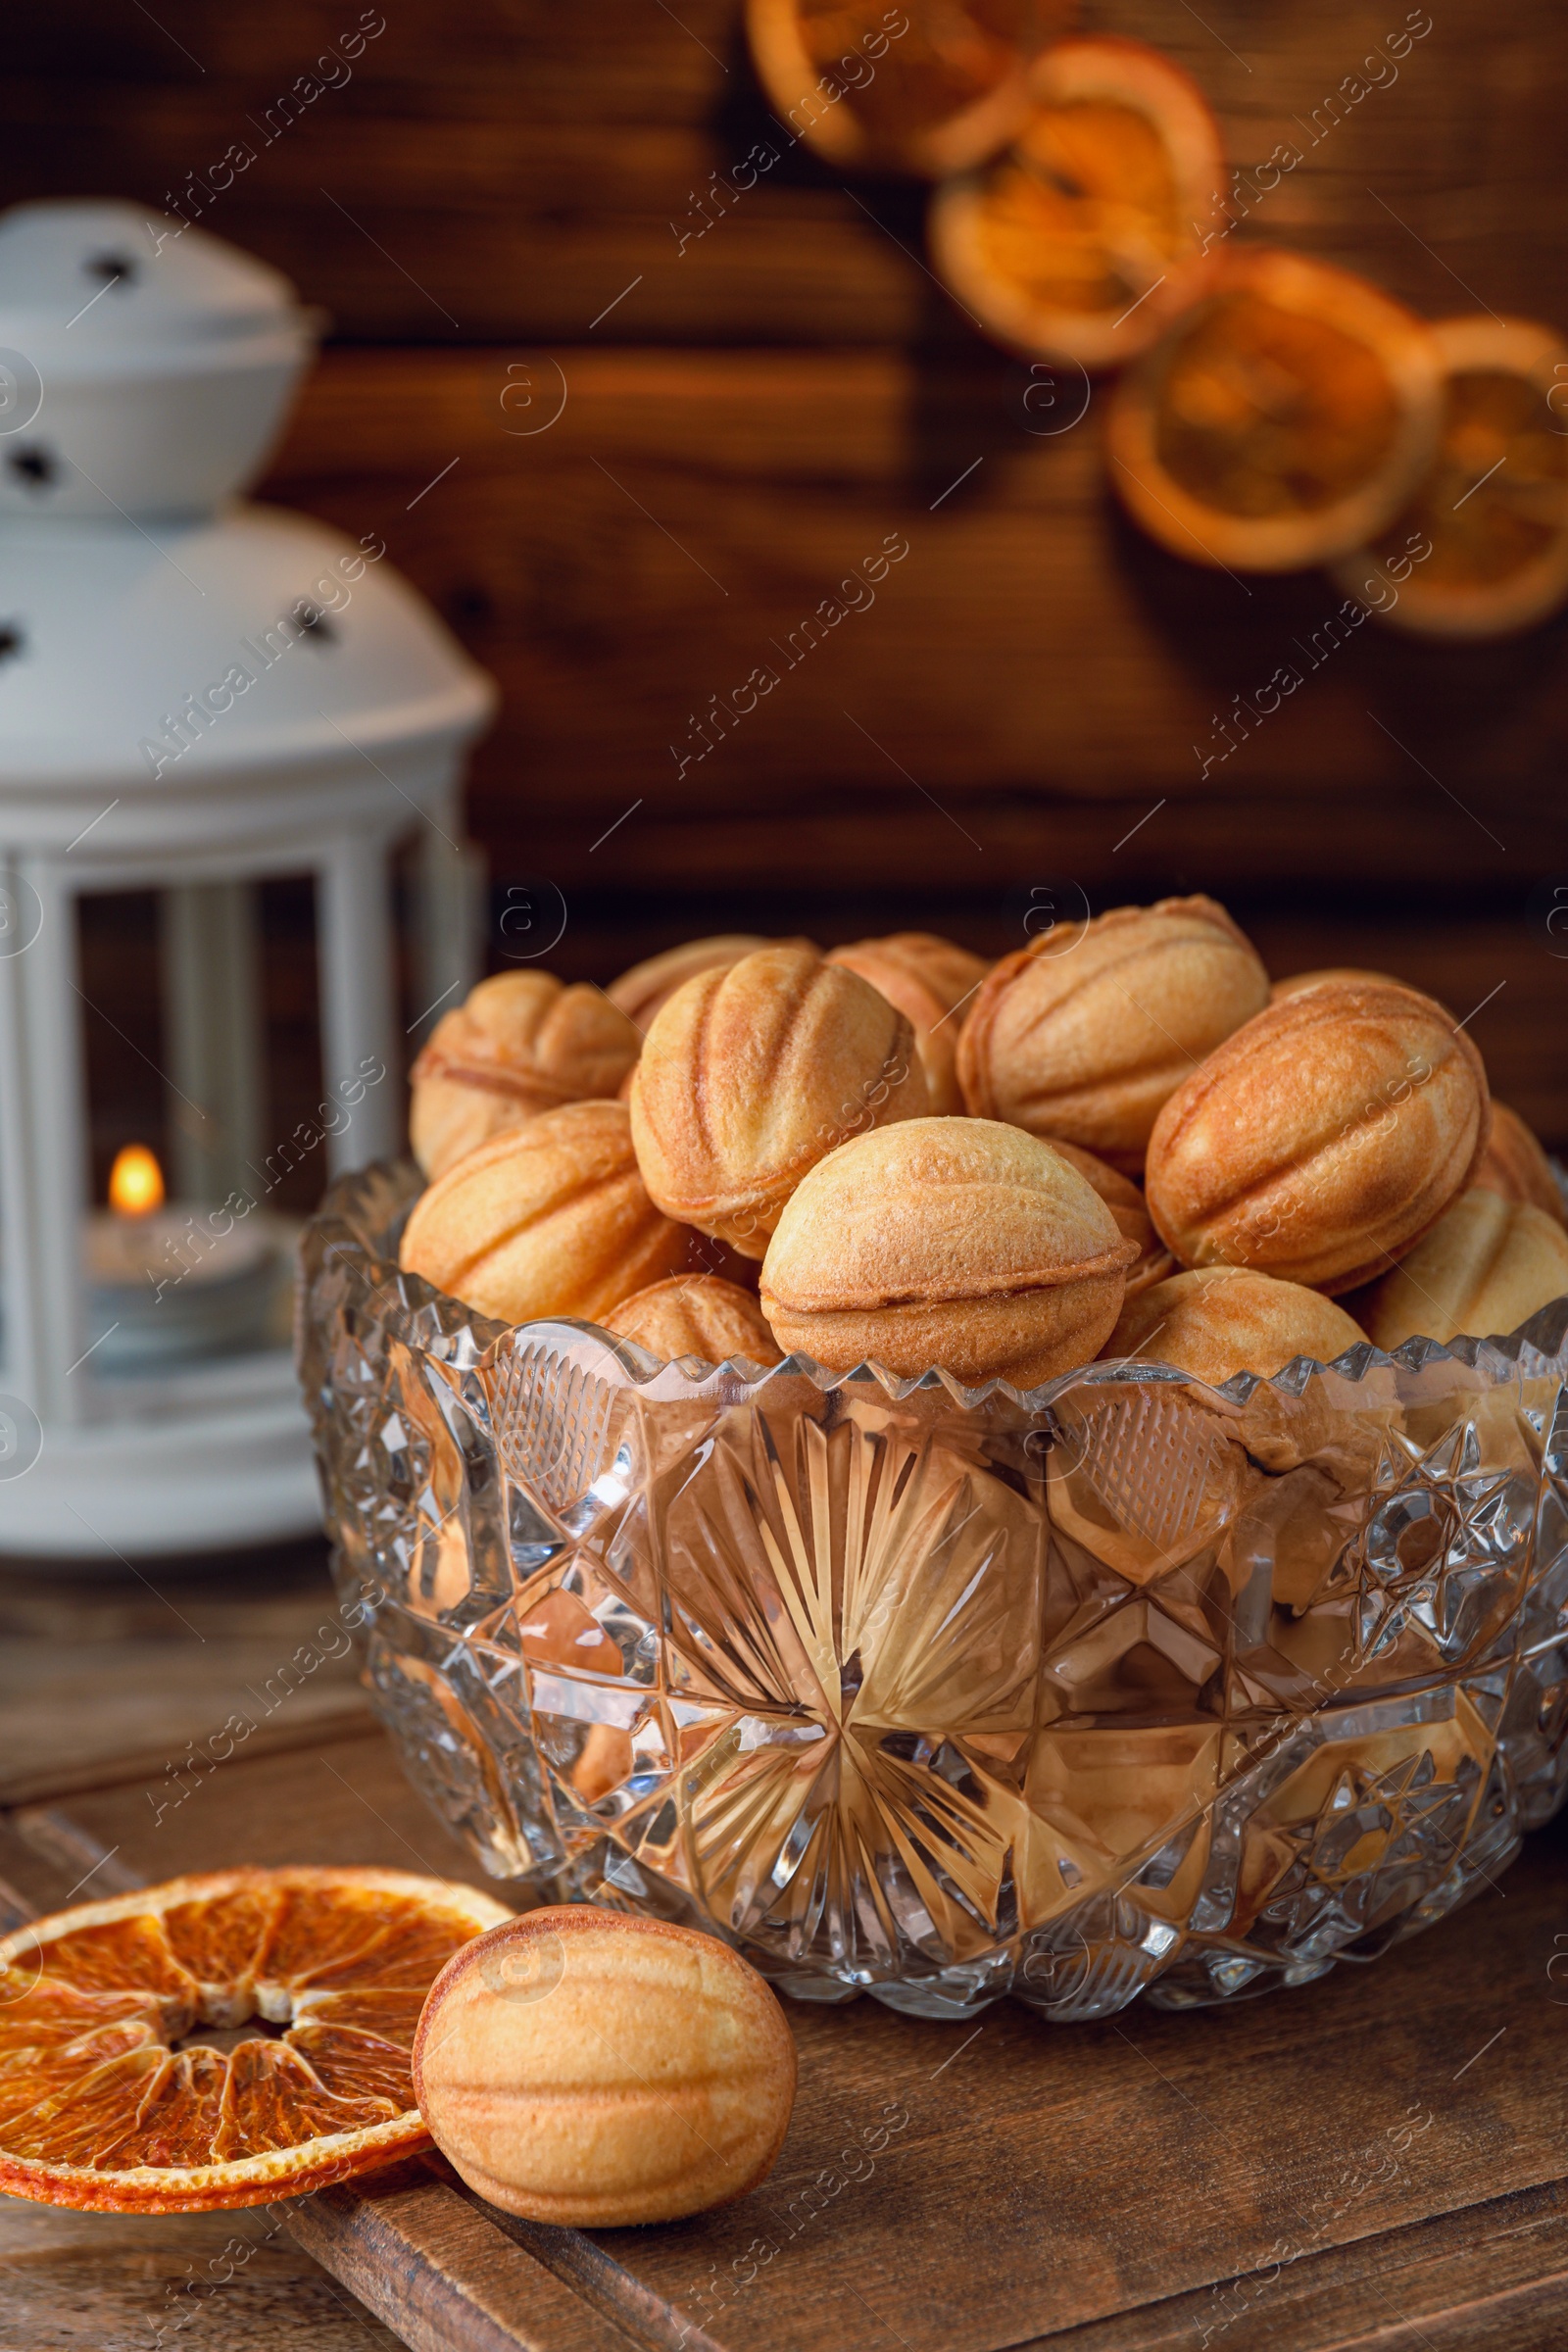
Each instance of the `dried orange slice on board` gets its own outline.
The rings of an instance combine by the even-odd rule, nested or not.
[[[1072,361],[1093,369],[1137,358],[1199,294],[1218,265],[1204,251],[1225,217],[1225,161],[1219,129],[1197,83],[1157,51],[1126,38],[1064,39],[1040,57],[1030,76],[1031,113],[1007,151],[984,169],[949,182],[933,198],[929,236],[936,272],[990,334],[1026,356]]]
[[[307,2191],[385,2163],[428,2143],[409,2074],[414,2035],[427,1989],[448,1959],[471,1937],[513,1916],[504,1905],[470,1888],[395,1871],[250,1868],[180,1879],[41,1919],[0,1939],[0,2191],[56,2205],[153,2213],[237,2207]]]
[[[1156,541],[1188,560],[1244,571],[1278,572],[1331,561],[1378,535],[1399,512],[1428,469],[1438,441],[1443,376],[1440,350],[1427,324],[1355,274],[1292,253],[1260,248],[1223,260],[1210,291],[1119,381],[1108,413],[1107,447],[1114,485],[1132,515]]]
[[[1074,21],[1074,0],[749,0],[747,22],[756,68],[782,127],[839,168],[897,172],[935,178],[969,168],[1010,138],[1028,110],[1028,67],[1037,53]]]
[[[1445,370],[1441,441],[1431,468],[1410,503],[1383,536],[1335,566],[1336,581],[1381,618],[1411,633],[1457,639],[1490,639],[1529,629],[1568,600],[1568,344],[1543,325],[1483,315],[1440,321],[1432,329]],[[1410,560],[1424,539],[1431,552]]]

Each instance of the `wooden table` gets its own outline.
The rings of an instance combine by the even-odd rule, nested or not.
[[[1172,2017],[1140,2006],[1101,2025],[1054,2029],[1006,2003],[958,2028],[899,2018],[870,2002],[832,2012],[790,2007],[802,2058],[801,2101],[777,2172],[757,2195],[709,2217],[653,2230],[586,2233],[507,2226],[426,2163],[277,2211],[132,2221],[0,2202],[0,2352],[362,2352],[406,2341],[421,2352],[994,2352],[1048,2343],[1081,2352],[1313,2352],[1375,2345],[1378,2352],[1558,2352],[1568,2328],[1568,1928],[1562,1831],[1549,1829],[1470,1910],[1372,1966],[1224,2011]],[[409,1789],[341,1660],[275,1708],[263,1751],[251,1744],[161,1818],[167,1767],[331,1618],[320,1554],[307,1550],[203,1579],[150,1572],[146,1587],[0,1582],[0,1895],[14,1912],[228,1861],[366,1861],[480,1878]]]

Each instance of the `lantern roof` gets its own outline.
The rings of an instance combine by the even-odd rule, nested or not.
[[[206,348],[296,323],[303,315],[291,282],[275,270],[203,230],[126,201],[44,201],[21,204],[0,215],[0,344],[18,346],[45,377],[119,370],[144,355],[162,371]]]
[[[0,215],[0,514],[41,514],[53,520],[130,519],[213,510],[256,480],[277,436],[321,324],[280,273],[192,225],[165,220],[128,202],[25,203]]]
[[[314,520],[268,508],[237,506],[214,516],[128,528],[123,523],[7,521],[0,529],[0,805],[41,793],[182,796],[190,789],[266,782],[266,771],[381,760],[403,746],[466,740],[494,710],[495,688],[394,567],[374,530],[355,541]]]

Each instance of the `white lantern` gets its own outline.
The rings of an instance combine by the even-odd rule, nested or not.
[[[229,503],[264,464],[314,346],[314,324],[283,278],[216,239],[118,203],[21,206],[0,219],[0,1553],[91,1557],[221,1547],[301,1534],[319,1523],[316,1489],[283,1319],[291,1248],[269,1197],[307,1139],[268,1134],[257,983],[256,889],[267,878],[308,875],[314,881],[323,1086],[318,1128],[330,1174],[397,1150],[405,1026],[397,1011],[390,859],[417,841],[417,1010],[449,1004],[470,978],[473,890],[460,806],[462,753],[494,708],[494,690],[392,567],[372,527],[357,543],[301,516]],[[78,908],[91,893],[158,892],[162,950],[162,1082],[170,1090],[176,1207],[154,1208],[159,1171],[129,1164],[120,1212],[90,1202]]]

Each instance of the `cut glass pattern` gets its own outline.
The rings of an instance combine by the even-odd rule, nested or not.
[[[412,1171],[370,1170],[338,1186],[306,1236],[298,1344],[339,1575],[373,1592],[368,1679],[413,1781],[490,1871],[545,1899],[585,1899],[708,1928],[795,1996],[836,2002],[862,1992],[920,2015],[960,2016],[1007,1993],[1061,2021],[1109,2015],[1138,1996],[1180,2007],[1305,1982],[1431,1924],[1490,1882],[1561,1800],[1568,1769],[1568,1300],[1503,1342],[1415,1343],[1209,1390],[1166,1368],[1097,1364],[1030,1394],[784,1365],[667,1366],[585,1324],[489,1324],[396,1268],[396,1240],[416,1185]]]

